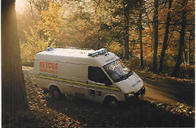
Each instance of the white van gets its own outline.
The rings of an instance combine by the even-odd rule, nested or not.
[[[62,94],[66,96],[70,95],[73,96],[77,96],[98,102],[105,103],[109,105],[115,104],[122,101],[126,101],[133,97],[139,97],[145,95],[145,89],[143,84],[143,80],[133,71],[128,71],[127,67],[124,67],[119,58],[113,53],[107,51],[107,49],[103,48],[99,50],[84,50],[74,49],[52,48],[47,48],[46,50],[36,54],[34,65],[34,71],[36,78],[36,82],[38,86],[42,88],[51,92],[52,96],[58,98]]]

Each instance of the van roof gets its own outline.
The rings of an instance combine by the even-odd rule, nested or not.
[[[113,61],[117,59],[119,59],[114,53],[108,52],[104,52],[101,50],[105,50],[107,49],[93,50],[85,50],[69,48],[48,48],[44,51],[40,52],[36,55],[37,60],[39,58],[45,59],[65,61],[68,62],[81,63],[85,64],[84,63],[88,64],[90,63],[98,66],[102,66]]]
[[[43,51],[37,54],[47,55],[60,56],[76,57],[81,57],[79,58],[84,57],[89,57],[88,54],[96,51],[94,50],[83,50],[79,49],[65,48],[51,48],[51,49]]]

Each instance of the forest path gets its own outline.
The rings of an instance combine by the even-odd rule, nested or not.
[[[137,71],[136,71],[137,73],[144,81],[145,86],[147,91],[146,92],[145,98],[148,100],[152,100],[165,103],[172,104],[172,105],[178,103],[178,102],[192,106],[196,105],[195,104],[195,87],[194,80],[188,79],[181,79],[173,77],[163,76],[155,74],[149,73],[142,71],[143,72]]]
[[[71,97],[63,97],[59,100],[54,100],[50,95],[43,93],[43,90],[35,85],[34,83],[33,68],[23,66],[23,70],[25,78],[27,97],[29,105],[30,110],[35,114],[36,118],[42,121],[45,127],[67,127],[71,125],[82,127],[136,127],[152,127],[169,126],[178,127],[183,126],[190,127],[194,126],[195,110],[193,106],[188,105],[183,103],[190,102],[187,98],[179,95],[180,93],[184,92],[188,95],[192,96],[193,89],[191,90],[192,86],[181,86],[173,84],[165,84],[165,83],[153,78],[153,75],[144,76],[146,74],[140,74],[140,72],[136,71],[139,75],[144,81],[144,85],[146,88],[146,94],[143,101],[137,102],[122,103],[116,108],[105,107],[104,105],[77,98]],[[186,87],[191,87],[186,89],[181,89]],[[146,78],[150,77],[150,79]],[[194,104],[194,102],[191,103]]]
[[[144,77],[146,76],[139,72],[137,72],[139,75],[144,81],[144,85],[146,89],[146,93],[144,97],[144,99],[149,101],[152,102],[152,101],[164,103],[171,104],[173,105],[179,102],[182,103],[189,105],[194,106],[194,98],[195,94],[194,93],[195,89],[194,86],[188,85],[190,86],[181,85],[177,85],[177,83],[171,83],[173,82],[168,83],[168,81],[164,81],[156,80],[158,81],[148,78],[150,77],[146,78]],[[22,67],[24,74],[25,72],[25,76],[32,76],[33,74],[33,67],[22,66],[24,67]]]

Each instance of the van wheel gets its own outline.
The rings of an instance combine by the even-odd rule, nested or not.
[[[113,108],[118,106],[118,100],[117,102],[116,98],[109,96],[111,97],[106,97],[106,99],[104,101],[104,105],[106,106],[113,107]]]
[[[60,98],[62,95],[60,91],[57,87],[51,87],[50,90],[50,92],[52,96],[52,98],[56,99],[60,99]]]

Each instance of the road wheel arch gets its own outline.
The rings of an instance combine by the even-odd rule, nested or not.
[[[106,95],[108,96],[105,96],[103,103],[105,106],[112,107],[117,107],[119,103],[116,97],[111,95]]]
[[[53,85],[52,84],[49,88],[49,91],[52,97],[52,98],[56,99],[60,99],[62,96],[62,94],[60,90],[57,86]]]

